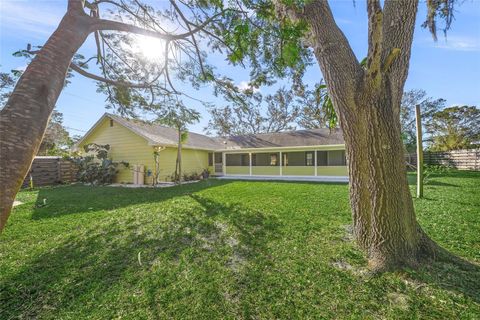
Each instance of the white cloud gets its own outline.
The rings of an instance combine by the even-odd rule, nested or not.
[[[58,25],[62,18],[63,12],[60,10],[53,10],[52,6],[48,2],[44,1],[34,2],[2,0],[0,5],[1,9],[0,24],[1,28],[10,32],[28,32],[31,37],[43,38],[51,34]],[[59,2],[53,2],[57,4]]]
[[[254,93],[255,92],[259,92],[261,90],[258,88],[252,87],[249,83],[248,81],[241,81],[237,86],[240,90],[244,91],[248,89],[252,89]]]
[[[455,36],[445,38],[440,38],[435,44],[432,39],[430,41],[435,48],[458,51],[480,51],[480,38],[469,37]]]

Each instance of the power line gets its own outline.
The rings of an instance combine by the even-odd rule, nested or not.
[[[74,97],[87,101],[98,103],[100,101],[95,101],[94,99],[86,98],[85,97],[70,93],[71,92],[64,92],[64,94]]]
[[[88,131],[83,130],[70,127],[64,126],[66,129],[72,130],[85,133]]]

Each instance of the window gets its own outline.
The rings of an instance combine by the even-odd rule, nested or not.
[[[313,166],[314,164],[314,153],[312,152],[305,152],[305,165],[308,166]]]
[[[111,118],[110,120],[110,127],[113,127],[114,123],[114,122]]]
[[[222,158],[222,153],[215,153],[214,156],[215,163],[223,163]]]
[[[270,154],[270,166],[277,166],[277,155],[276,153],[274,154]]]
[[[208,153],[208,164],[209,166],[213,166],[213,153]]]

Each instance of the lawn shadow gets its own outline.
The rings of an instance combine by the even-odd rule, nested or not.
[[[138,204],[165,201],[169,199],[209,188],[221,186],[232,182],[209,179],[201,182],[188,184],[165,188],[137,188],[117,187],[76,185],[40,188],[31,219],[36,220],[54,218],[65,215],[93,212],[103,210],[113,210]],[[96,192],[91,192],[93,188]]]
[[[435,177],[430,177],[424,184],[424,186],[428,187],[429,186],[436,186],[455,187],[459,187],[459,185],[443,182],[436,180],[434,180],[430,179]],[[407,180],[409,185],[416,185],[417,183],[416,179],[416,175],[408,175]],[[437,175],[436,178],[442,177],[442,175]]]
[[[459,185],[443,182],[436,180],[430,180],[425,183],[425,186],[437,186],[454,187],[459,187]]]
[[[143,304],[126,304],[120,307],[135,317],[136,312],[146,312],[150,318],[164,319],[176,316],[175,309],[184,303],[183,308],[190,308],[189,304],[182,300],[166,303],[166,296],[181,296],[180,290],[187,301],[200,297],[195,303],[205,309],[219,310],[222,303],[235,305],[237,297],[224,292],[225,288],[203,280],[198,287],[189,287],[177,276],[183,272],[191,274],[210,274],[213,262],[220,262],[220,269],[233,274],[240,279],[248,278],[248,265],[268,262],[268,242],[279,234],[279,223],[276,217],[236,204],[224,205],[202,196],[189,192],[203,189],[198,187],[175,193],[179,196],[188,194],[196,206],[182,209],[159,222],[162,216],[146,218],[142,215],[125,218],[113,216],[110,222],[73,232],[69,238],[42,253],[28,262],[13,275],[0,279],[0,318],[46,318],[74,312],[80,317],[96,317],[115,318],[119,310],[111,304],[122,303],[121,296],[128,292],[146,298]],[[152,194],[148,199],[155,201],[165,200],[173,195],[159,196]],[[199,293],[194,290],[202,290],[203,286],[213,286],[218,293],[212,294],[211,290]],[[218,301],[218,297],[224,297],[227,302]],[[231,256],[225,257],[225,252],[229,252]]]
[[[470,298],[477,303],[480,303],[480,266],[456,256],[457,261],[453,262],[434,261],[414,271],[410,270],[407,273],[410,278],[418,282],[428,283],[440,288],[458,293]]]
[[[431,173],[427,179],[444,178],[470,179],[480,179],[480,171],[464,170],[456,170],[452,169],[444,172],[438,173]],[[416,172],[409,172],[407,176],[409,184],[413,185],[416,184]],[[426,183],[426,185],[433,184],[431,185],[454,186],[458,186],[452,184],[440,182],[435,180],[431,180],[430,182]],[[437,183],[435,184],[431,182]]]

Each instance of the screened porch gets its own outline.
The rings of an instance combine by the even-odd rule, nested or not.
[[[229,153],[225,152],[223,155],[224,159],[223,174],[227,176],[308,176],[312,177],[319,176],[347,176],[347,164],[344,150],[308,150],[304,151],[289,151],[267,152],[241,152]]]

